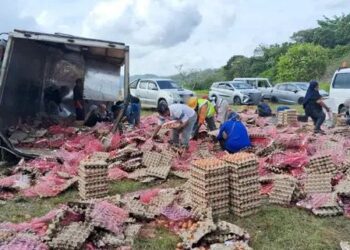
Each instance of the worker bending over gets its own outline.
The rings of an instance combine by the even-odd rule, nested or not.
[[[209,100],[195,97],[191,97],[187,102],[188,106],[196,111],[198,117],[195,126],[193,136],[196,137],[201,126],[206,122],[209,129],[211,131],[215,130],[216,128],[214,117],[216,111],[214,106]]]
[[[230,153],[235,153],[243,149],[248,148],[252,145],[251,144],[249,136],[246,128],[243,123],[239,120],[239,117],[237,113],[233,112],[229,115],[229,116],[227,121],[222,124],[220,128],[219,133],[217,137],[221,145],[222,149],[227,151]]]
[[[158,125],[155,130],[153,134],[152,139],[156,137],[161,127],[166,121],[166,120],[170,120],[179,122],[179,126],[173,129],[172,139],[171,143],[177,146],[188,148],[188,144],[191,137],[192,131],[197,119],[197,116],[193,109],[189,108],[187,105],[181,104],[173,104],[169,106],[163,102],[158,105],[158,112],[160,116],[159,119]]]

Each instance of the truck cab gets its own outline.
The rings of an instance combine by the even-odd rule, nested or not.
[[[344,104],[346,100],[350,98],[350,68],[339,68],[334,74],[331,82],[329,94],[329,98],[325,101],[328,106],[329,106],[333,113],[340,113],[344,112],[345,108]]]

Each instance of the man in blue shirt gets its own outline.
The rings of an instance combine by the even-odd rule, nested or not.
[[[223,149],[224,150],[228,151],[230,153],[235,153],[243,149],[250,147],[251,145],[250,139],[246,128],[243,123],[239,120],[239,117],[237,113],[233,112],[229,115],[229,116],[228,120],[221,125],[219,133],[217,137]]]

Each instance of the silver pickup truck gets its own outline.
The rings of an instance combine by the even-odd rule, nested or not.
[[[170,79],[138,79],[130,83],[130,91],[132,95],[137,97],[140,99],[142,107],[151,108],[157,108],[158,104],[162,102],[168,104],[168,105],[176,103],[186,103],[188,98],[189,98],[195,95],[192,91],[184,89],[181,87],[174,81]]]

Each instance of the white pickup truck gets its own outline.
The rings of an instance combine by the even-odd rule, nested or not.
[[[345,101],[350,98],[350,68],[342,68],[337,70],[334,74],[330,87],[329,96],[325,101],[325,103],[329,106],[333,113],[341,113],[345,111],[346,109],[344,105]]]

